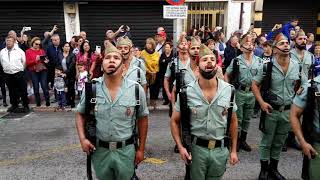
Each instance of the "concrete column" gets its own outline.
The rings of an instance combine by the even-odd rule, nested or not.
[[[66,41],[70,41],[71,37],[75,35],[79,35],[80,33],[80,28],[79,11],[78,4],[77,2],[73,3],[74,2],[64,2],[63,6],[64,8],[65,29],[66,35]]]
[[[263,4],[264,0],[256,0],[255,3],[254,20],[254,30],[259,36],[262,32],[262,27],[263,11]]]

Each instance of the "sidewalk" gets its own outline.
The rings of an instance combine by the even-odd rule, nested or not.
[[[70,111],[75,112],[76,110],[76,108],[70,108],[70,106],[68,106],[63,110],[57,109],[58,105],[57,103],[52,103],[51,102],[50,107],[46,107],[45,104],[45,103],[42,92],[41,94],[40,92],[41,101],[41,105],[40,107],[36,107],[35,101],[34,99],[34,95],[30,96],[29,97],[29,102],[30,102],[29,106],[32,112],[68,112]],[[156,106],[148,106],[149,111],[156,111],[169,110],[169,106],[167,105],[162,105],[162,99],[160,99],[156,101]],[[2,104],[2,101],[0,101],[1,102],[0,107],[0,114],[2,115],[7,113],[7,110],[10,106],[10,100],[7,92],[7,101],[8,107],[4,107]],[[54,99],[54,94],[52,90],[50,90],[50,101],[52,102]],[[78,104],[79,100],[76,96],[76,105]]]

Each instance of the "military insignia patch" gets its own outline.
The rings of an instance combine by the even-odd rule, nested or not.
[[[126,115],[129,116],[130,116],[132,112],[131,111],[130,107],[127,107],[126,111]]]
[[[228,113],[228,108],[226,107],[224,107],[224,109],[222,113],[222,116],[226,116]]]
[[[197,114],[197,112],[196,108],[192,108],[192,112],[193,114]]]

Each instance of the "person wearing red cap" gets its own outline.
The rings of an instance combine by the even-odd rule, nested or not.
[[[168,35],[164,32],[161,32],[157,34],[157,42],[158,42],[156,47],[156,51],[159,52],[159,53],[161,57],[162,52],[163,52],[167,36]]]

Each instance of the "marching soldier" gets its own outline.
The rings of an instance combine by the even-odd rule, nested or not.
[[[242,37],[240,44],[240,50],[244,53],[233,59],[231,63],[228,67],[226,71],[225,78],[226,82],[230,82],[235,86],[236,90],[236,103],[238,108],[237,112],[239,137],[238,142],[238,150],[242,149],[249,152],[253,149],[247,144],[246,140],[251,118],[253,114],[255,103],[255,98],[253,94],[251,89],[252,79],[256,74],[257,76],[258,69],[262,62],[262,60],[258,57],[253,54],[254,46],[251,36],[247,34]]]
[[[261,166],[261,170],[259,176],[259,180],[265,180],[269,178],[280,180],[286,179],[279,173],[277,168],[280,157],[281,150],[290,129],[289,116],[289,112],[292,101],[295,94],[295,85],[299,79],[299,65],[295,62],[290,60],[289,53],[289,43],[287,37],[280,33],[275,36],[273,44],[273,49],[274,55],[271,61],[264,62],[264,64],[260,66],[258,73],[253,79],[252,86],[252,91],[260,105],[262,110],[266,113],[263,123],[260,118],[262,137],[259,147],[259,151]],[[266,82],[270,82],[271,86],[268,89],[267,97],[262,97],[260,90],[260,86]]]
[[[319,119],[320,105],[320,99],[319,95],[320,85],[320,76],[317,76],[313,81],[313,79],[308,83],[303,86],[303,91],[301,95],[296,95],[293,101],[293,105],[291,106],[290,119],[292,128],[300,143],[304,154],[303,166],[302,171],[302,178],[305,180],[320,180],[320,158],[319,154],[320,150],[320,123]],[[301,126],[300,119],[303,114],[303,121]]]
[[[188,43],[184,36],[181,36],[178,43],[178,56],[168,65],[167,70],[165,74],[164,84],[164,88],[171,103],[169,105],[169,115],[171,118],[172,112],[172,107],[176,101],[176,96],[182,86],[186,85],[197,79],[195,74],[197,70],[196,60],[198,57],[201,42],[193,37],[191,43]],[[176,145],[173,152],[178,153],[178,149]]]
[[[295,48],[290,51],[291,59],[299,64],[300,68],[301,69],[299,69],[302,82],[305,82],[308,78],[309,80],[308,74],[310,71],[311,66],[313,62],[314,57],[313,56],[310,52],[306,50],[306,41],[307,37],[302,29],[300,29],[295,38]],[[301,150],[301,147],[295,139],[295,135],[294,135],[293,131],[289,131],[288,138],[286,143],[287,147],[291,147],[296,149]],[[284,147],[284,150],[286,150],[286,147]]]
[[[133,177],[135,166],[144,159],[144,153],[148,124],[148,112],[144,90],[139,84],[126,78],[123,78],[124,68],[124,61],[121,53],[110,42],[106,50],[102,65],[104,73],[102,77],[98,78],[96,82],[96,99],[93,99],[96,103],[94,108],[96,121],[96,146],[86,138],[84,128],[85,121],[84,117],[85,107],[85,94],[84,92],[77,109],[76,120],[76,124],[81,145],[84,152],[89,153],[93,152],[92,157],[92,163],[98,179],[108,179],[127,180]],[[136,141],[134,137],[136,128],[139,132],[139,143],[135,150]]]
[[[230,155],[230,164],[233,165],[237,163],[238,159],[236,150],[237,132],[237,120],[235,112],[237,108],[234,103],[230,103],[232,91],[232,87],[231,85],[216,77],[217,69],[217,59],[211,50],[204,45],[201,45],[199,54],[200,60],[198,61],[199,69],[199,79],[192,82],[186,86],[187,98],[187,103],[190,108],[191,113],[190,125],[191,123],[192,147],[192,151],[190,155],[180,140],[180,121],[184,121],[181,119],[180,95],[177,100],[170,124],[172,135],[179,149],[181,157],[185,162],[192,161],[191,166],[191,179],[198,179],[202,180],[207,179],[221,179],[225,171],[228,158]],[[227,148],[227,143],[224,139],[227,127],[227,115],[230,104],[234,104],[233,109],[230,132],[232,140],[231,152],[230,154]]]
[[[123,37],[125,38],[118,38],[117,45],[116,45],[118,50],[121,52],[124,60],[124,64],[126,68],[126,73],[125,77],[129,79],[137,82],[141,85],[142,85],[146,93],[147,85],[146,74],[145,65],[144,61],[133,56],[132,48],[133,44],[131,40],[127,37]]]

